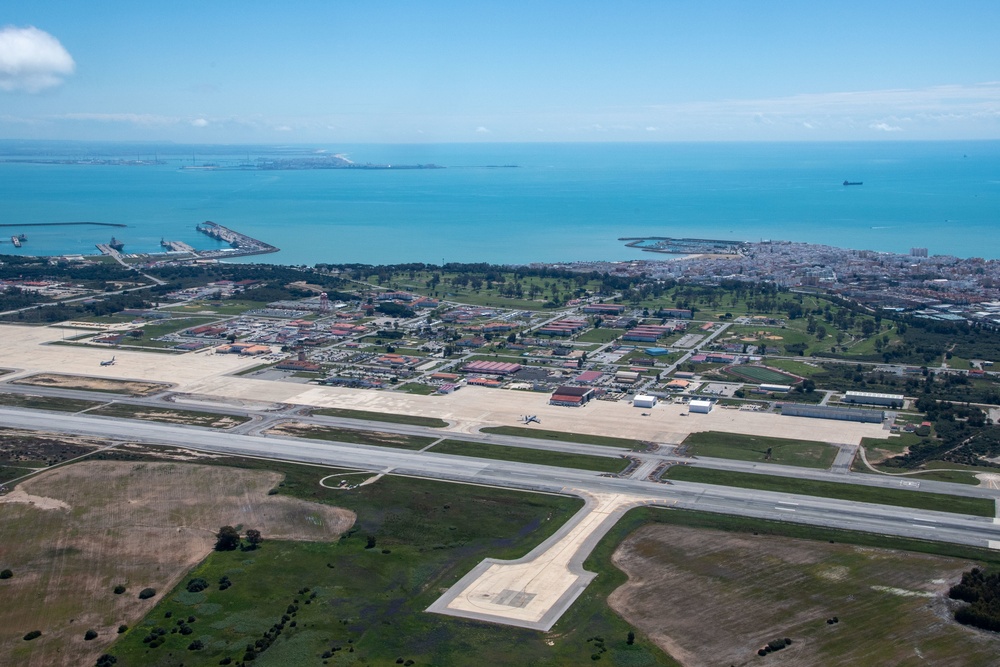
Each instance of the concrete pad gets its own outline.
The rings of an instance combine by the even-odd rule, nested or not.
[[[545,631],[549,630],[583,591],[596,574],[584,570],[582,564],[599,541],[628,509],[653,502],[652,498],[622,494],[594,494],[575,492],[586,499],[586,506],[556,533],[523,558],[512,561],[486,559],[458,582],[428,608],[430,612]]]

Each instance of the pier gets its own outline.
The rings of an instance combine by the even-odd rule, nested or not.
[[[197,252],[199,258],[229,258],[278,252],[279,248],[269,244],[210,221],[197,225],[196,229],[214,239],[224,241],[230,245],[230,249]]]
[[[160,245],[169,252],[176,252],[193,254],[197,252],[192,246],[184,242],[164,240],[161,239]]]

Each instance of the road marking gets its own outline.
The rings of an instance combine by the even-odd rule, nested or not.
[[[793,508],[783,507],[775,507],[775,509],[781,511],[793,512],[797,511]]]
[[[800,503],[796,503],[787,501],[777,501],[779,505],[785,505],[798,506],[799,504]]]
[[[935,520],[928,519],[917,517],[913,517],[912,520],[917,521],[932,523],[937,523],[937,521]]]

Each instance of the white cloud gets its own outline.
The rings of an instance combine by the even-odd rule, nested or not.
[[[75,63],[72,57],[55,37],[32,26],[25,28],[6,26],[0,30],[0,89],[7,91],[23,91],[35,93],[61,84],[64,77],[74,73]]]
[[[198,118],[191,121],[190,124],[195,127],[205,127],[209,125],[209,121],[204,118]]]
[[[484,134],[488,134],[492,132],[487,128],[483,126],[478,126],[475,130],[476,133]]]
[[[650,132],[655,132],[659,131],[659,127],[655,126],[647,126],[646,128],[645,126],[645,131]]]
[[[275,127],[274,126],[274,130],[280,132],[291,132],[293,128],[287,125],[280,125]]]
[[[902,127],[893,125],[883,122],[879,122],[877,123],[871,123],[869,126],[871,129],[880,131],[889,132],[893,132],[902,131]]]

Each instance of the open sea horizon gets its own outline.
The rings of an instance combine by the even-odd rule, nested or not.
[[[748,241],[785,240],[907,254],[911,247],[926,247],[929,253],[1000,260],[1000,141],[794,143],[500,144],[444,144],[289,146],[182,146],[178,145],[0,141],[0,184],[0,254],[45,255],[96,254],[95,243],[106,243],[112,235],[125,243],[125,253],[160,252],[160,239],[186,242],[201,250],[220,246],[194,228],[208,219],[281,248],[279,253],[248,258],[243,261],[310,265],[322,263],[484,262],[514,264],[602,260],[665,259],[672,257],[625,247],[620,237],[664,236]],[[302,157],[341,153],[357,163],[405,165],[434,163],[446,169],[192,170],[180,167],[213,163],[225,167],[261,157]],[[14,160],[114,158],[154,160],[165,161],[156,165],[41,164]],[[76,221],[124,224],[123,228],[79,226],[42,227],[31,224]],[[28,237],[22,248],[14,248],[10,236],[23,233]],[[843,186],[845,180],[864,185]]]

